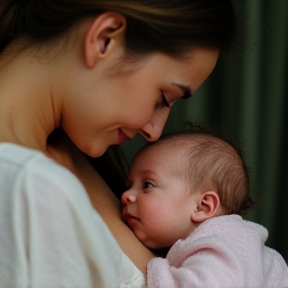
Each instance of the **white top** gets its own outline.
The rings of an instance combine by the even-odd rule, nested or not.
[[[22,288],[27,287],[47,288],[70,287],[88,288],[93,287],[141,287],[144,278],[142,274],[122,251],[116,241],[98,213],[94,209],[80,181],[69,171],[38,151],[12,144],[2,143],[0,149],[0,287]]]

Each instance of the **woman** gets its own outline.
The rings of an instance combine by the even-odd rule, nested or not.
[[[219,52],[230,48],[235,32],[235,17],[230,0],[177,0],[173,1],[159,0],[126,0],[66,0],[16,1],[9,0],[1,3],[0,18],[0,180],[1,184],[0,203],[0,248],[0,287],[118,287],[125,284],[140,284],[146,265],[153,255],[137,241],[121,220],[120,203],[105,183],[89,163],[83,153],[93,157],[101,157],[110,145],[117,145],[139,133],[149,141],[158,140],[172,105],[179,99],[189,98],[211,73],[217,61]],[[65,133],[52,131],[60,127]]]

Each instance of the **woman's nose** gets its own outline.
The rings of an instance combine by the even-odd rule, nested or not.
[[[150,122],[149,122],[143,126],[141,130],[137,132],[144,137],[147,141],[154,141],[158,140],[161,135],[162,132],[169,115],[170,109],[166,108],[165,110],[165,108],[160,111],[155,112]]]
[[[130,203],[134,203],[136,200],[136,195],[130,190],[125,191],[122,195],[121,200],[121,201],[124,206]]]

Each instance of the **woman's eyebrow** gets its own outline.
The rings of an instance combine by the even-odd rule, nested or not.
[[[193,96],[191,95],[193,94],[190,88],[187,86],[181,84],[175,83],[174,82],[171,84],[177,86],[181,91],[182,89],[183,95],[181,98],[182,99],[187,99]]]

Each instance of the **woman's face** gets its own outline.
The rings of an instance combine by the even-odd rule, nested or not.
[[[96,65],[89,73],[79,74],[78,79],[72,87],[69,93],[70,100],[63,111],[62,126],[71,139],[79,149],[93,157],[101,156],[110,145],[119,144],[127,139],[132,139],[138,133],[149,141],[154,141],[159,138],[170,111],[173,104],[178,100],[192,95],[211,73],[217,61],[219,52],[215,50],[199,48],[193,50],[185,60],[178,60],[159,53],[148,56],[140,62],[133,64],[124,64],[132,66],[128,72],[121,72],[116,77],[112,66],[117,62],[116,58]]]

